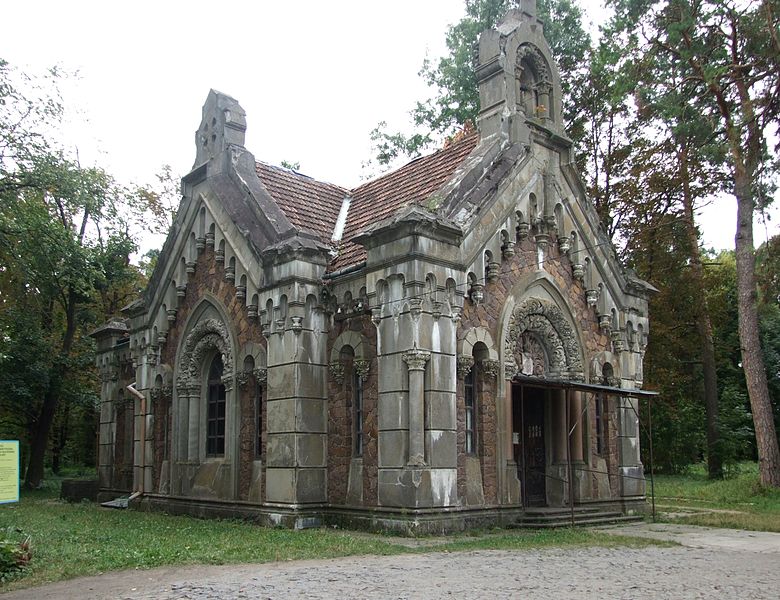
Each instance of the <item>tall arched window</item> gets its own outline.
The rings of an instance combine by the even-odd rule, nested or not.
[[[222,379],[224,368],[222,357],[218,354],[213,358],[209,371],[207,389],[207,456],[215,457],[225,455],[225,425],[226,403],[226,391]]]
[[[475,382],[475,376],[474,371],[477,365],[475,364],[464,377],[464,393],[465,415],[465,450],[466,454],[472,455],[476,454],[476,405]]]
[[[353,443],[354,441],[353,454],[356,457],[361,457],[363,454],[363,422],[364,418],[363,397],[364,393],[363,386],[363,381],[359,373],[353,368]]]

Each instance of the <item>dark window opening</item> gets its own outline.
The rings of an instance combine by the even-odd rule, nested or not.
[[[474,372],[473,367],[464,378],[465,423],[465,453],[472,455],[476,453],[476,424]]]
[[[221,356],[217,355],[213,359],[210,367],[207,388],[207,457],[224,456],[225,450],[226,392],[222,379],[224,368]]]
[[[605,405],[606,397],[602,394],[598,394],[596,397],[595,407],[596,429],[596,451],[598,455],[603,455],[606,447],[606,422]]]
[[[255,454],[257,458],[261,458],[262,454],[262,432],[263,428],[262,411],[263,392],[262,387],[258,382],[256,389],[255,415],[256,433],[255,440],[256,445],[255,450]]]
[[[359,374],[355,369],[353,375],[354,380],[353,389],[354,398],[353,405],[353,455],[356,457],[361,457],[363,453],[363,443],[364,439],[363,430],[363,421],[364,417],[363,410],[363,381]]]

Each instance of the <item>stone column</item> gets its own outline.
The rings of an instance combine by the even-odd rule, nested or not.
[[[415,348],[403,354],[402,358],[407,365],[409,372],[409,398],[408,403],[409,425],[409,457],[408,464],[414,466],[423,466],[425,462],[424,435],[424,386],[425,366],[430,358],[431,353]]]
[[[554,455],[553,459],[555,463],[562,464],[566,462],[567,458],[567,437],[569,429],[567,425],[566,410],[566,392],[563,390],[552,390],[554,396],[553,405],[553,419],[554,427],[553,431],[554,447]]]
[[[583,412],[582,396],[580,392],[571,392],[571,399],[570,422],[567,430],[571,432],[571,460],[575,463],[581,463],[584,461],[583,440],[583,421],[584,417]]]
[[[186,400],[188,407],[188,419],[186,424],[187,438],[187,461],[191,463],[197,463],[200,459],[200,445],[199,441],[200,425],[200,406],[201,402],[200,395],[200,387],[190,383],[186,389],[187,396]]]

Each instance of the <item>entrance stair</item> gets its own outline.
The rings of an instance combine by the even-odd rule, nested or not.
[[[572,512],[570,507],[529,507],[511,528],[547,528],[570,527],[572,523]],[[590,507],[574,506],[574,526],[589,526],[636,522],[644,520],[641,515],[625,515],[621,512],[597,507]]]

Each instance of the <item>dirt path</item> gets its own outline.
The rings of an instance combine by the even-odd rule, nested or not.
[[[610,530],[621,535],[668,536],[685,545],[679,547],[554,549],[541,551],[487,551],[456,553],[434,552],[422,555],[354,557],[323,561],[306,561],[253,565],[189,567],[115,573],[69,581],[2,596],[2,600],[32,599],[49,600],[68,598],[157,599],[213,599],[360,598],[428,599],[449,598],[498,598],[602,600],[606,598],[656,598],[671,599],[730,598],[777,599],[780,586],[780,535],[668,525],[642,525]]]

